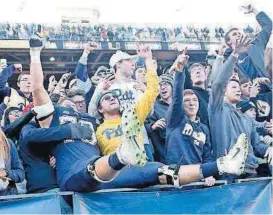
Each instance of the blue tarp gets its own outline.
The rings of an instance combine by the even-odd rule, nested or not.
[[[15,196],[15,198],[8,197],[8,199],[4,200],[0,200],[0,214],[61,214],[60,203],[60,196],[55,194],[41,194],[39,195],[21,195]]]
[[[272,187],[271,180],[264,180],[262,181],[257,181],[247,182],[203,189],[191,190],[185,191],[181,190],[173,191],[161,191],[139,192],[122,192],[94,193],[84,194],[76,193],[73,199],[74,211],[75,214],[179,214],[183,213],[190,214],[228,214],[232,213],[239,214],[272,214],[272,207],[271,203],[272,193]]]
[[[112,192],[103,191],[92,193],[74,193],[70,192],[62,193],[52,193],[23,195],[0,197],[0,214],[61,214],[60,199],[60,195],[73,195],[73,209],[75,214],[184,214],[268,214],[272,214],[272,185],[271,180],[267,180],[253,181],[202,189],[199,188],[202,186],[191,186],[186,189],[180,189],[164,187],[149,188],[138,190],[130,189],[125,192],[120,190]]]

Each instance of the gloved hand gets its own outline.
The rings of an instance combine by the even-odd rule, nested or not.
[[[71,139],[91,139],[93,133],[92,129],[88,126],[87,125],[83,125],[70,123],[65,126],[68,126],[70,128],[71,134]]]

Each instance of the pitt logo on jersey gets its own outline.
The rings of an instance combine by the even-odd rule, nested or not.
[[[206,135],[202,132],[200,132],[194,131],[192,125],[188,123],[186,123],[183,130],[182,129],[182,134],[184,135],[193,137],[194,141],[194,145],[195,144],[199,146],[201,141],[204,145],[206,141]]]

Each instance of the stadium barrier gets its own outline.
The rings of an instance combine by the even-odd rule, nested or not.
[[[126,50],[135,50],[138,42],[146,44],[150,46],[154,50],[175,50],[179,46],[183,45],[188,47],[188,49],[193,50],[205,50],[217,47],[219,42],[186,41],[170,41],[168,42],[152,41],[100,41],[96,43],[98,43],[98,50],[119,50],[117,49]],[[46,43],[45,49],[84,49],[84,45],[86,44],[86,41],[73,41],[57,40],[53,40]],[[0,48],[9,49],[28,49],[29,45],[28,40],[0,40]]]
[[[178,214],[176,213],[196,214],[272,214],[272,178],[255,179],[245,180],[239,183],[226,185],[226,181],[218,181],[216,186],[209,188],[204,188],[204,182],[198,182],[177,188],[170,186],[157,186],[141,189],[120,189],[102,190],[91,193],[81,193],[65,192],[21,195],[0,197],[0,214],[61,214],[60,196],[69,196],[73,198],[73,208],[74,214]]]

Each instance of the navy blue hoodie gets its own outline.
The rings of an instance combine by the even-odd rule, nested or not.
[[[167,120],[166,158],[165,161],[166,164],[180,164],[184,165],[205,163],[213,161],[212,157],[211,148],[210,136],[209,131],[206,125],[202,124],[199,120],[193,121],[189,119],[184,113],[183,108],[183,92],[185,80],[185,75],[184,71],[175,73],[175,78],[173,94],[173,101],[169,108]]]
[[[209,92],[206,90],[199,87],[197,87],[193,86],[192,89],[197,96],[199,101],[199,107],[198,114],[197,114],[200,119],[200,122],[204,124],[209,128],[209,123],[208,110],[209,96]]]
[[[153,107],[154,111],[152,115],[146,120],[145,125],[146,130],[151,140],[154,147],[155,154],[154,156],[156,161],[163,162],[165,158],[166,153],[165,151],[166,133],[166,129],[157,128],[156,130],[152,130],[151,127],[157,120],[164,118],[166,119],[169,106],[170,105],[161,100],[156,100],[156,101]]]
[[[39,128],[36,123],[32,122],[23,127],[20,135],[19,144],[20,151],[19,151],[21,159],[22,159],[26,174],[27,184],[27,193],[39,193],[47,191],[58,187],[55,170],[51,166],[50,168],[49,162],[50,148],[45,146],[42,141],[47,141],[49,142],[53,140],[49,135]],[[63,130],[62,128],[58,128],[59,130]]]

